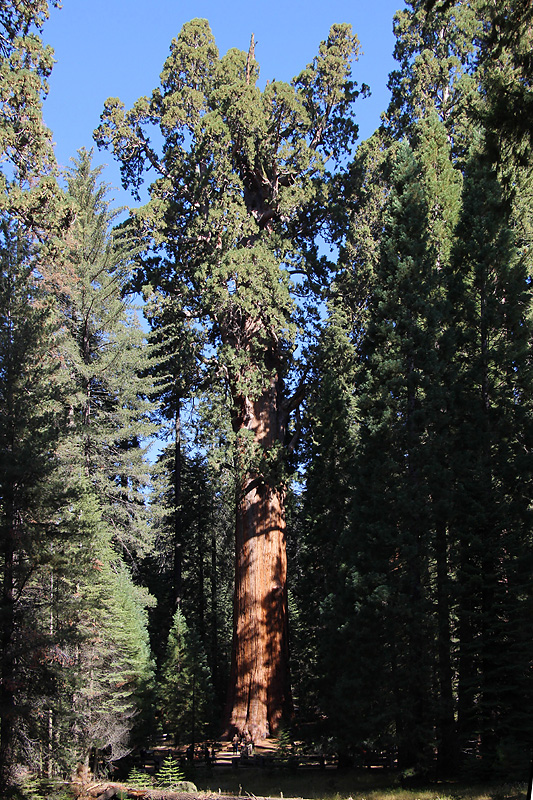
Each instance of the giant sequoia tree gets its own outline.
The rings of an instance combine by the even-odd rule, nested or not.
[[[227,730],[248,728],[257,738],[277,729],[283,714],[291,709],[288,669],[287,607],[283,455],[291,413],[301,398],[301,391],[286,391],[295,334],[291,271],[308,276],[319,263],[314,237],[327,220],[328,184],[325,163],[343,158],[356,137],[351,105],[357,93],[350,79],[350,64],[359,48],[348,24],[334,25],[314,61],[290,84],[274,81],[259,89],[253,39],[248,53],[233,49],[220,59],[207,20],[192,20],[173,41],[158,87],[149,98],[143,97],[127,112],[119,100],[108,99],[96,137],[99,143],[110,146],[121,163],[123,182],[137,191],[146,168],[156,171],[149,202],[134,215],[152,253],[144,268],[144,281],[174,300],[175,315],[196,319],[207,331],[206,359],[216,351],[220,378],[225,380],[232,396],[236,462],[239,472],[236,525],[236,574],[232,671]],[[161,155],[148,135],[150,126],[160,126],[154,142],[163,141]]]

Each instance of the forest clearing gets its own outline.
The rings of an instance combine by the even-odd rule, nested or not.
[[[0,795],[15,800],[58,800],[72,792],[96,798],[166,796],[180,785],[188,798],[217,795],[373,800],[454,798],[512,800],[523,796],[533,751],[533,78],[533,4],[528,0],[403,0],[393,22],[395,67],[388,79],[389,102],[373,135],[359,142],[358,111],[369,95],[360,41],[350,22],[334,21],[292,79],[261,76],[257,36],[221,54],[208,19],[192,18],[175,31],[149,93],[103,98],[90,140],[116,162],[133,205],[114,209],[103,166],[94,166],[94,148],[80,147],[67,168],[59,166],[42,110],[55,60],[43,37],[54,0],[4,0],[0,11]]]
[[[324,786],[303,780],[281,781],[269,783],[253,782],[265,787],[265,794],[258,788],[257,793],[238,785],[233,792],[228,790],[221,793],[208,790],[191,793],[158,789],[142,790],[122,784],[111,786],[105,784],[93,787],[88,795],[79,795],[78,800],[105,800],[101,796],[107,792],[106,800],[111,800],[111,792],[115,790],[117,798],[139,798],[143,800],[233,800],[237,798],[247,797],[253,800],[494,800],[524,800],[526,796],[526,787],[522,784],[509,784],[481,786],[430,787],[426,789],[410,790],[391,788],[375,788],[371,785],[360,782],[356,778],[351,780],[331,781]],[[96,794],[103,787],[103,792]]]
[[[288,757],[286,753],[281,755],[273,742],[265,742],[255,749],[255,758],[245,759],[237,766],[232,747],[225,742],[200,744],[194,762],[187,759],[186,749],[179,750],[162,746],[143,753],[141,760],[137,757],[134,763],[144,765],[146,772],[136,767],[130,769],[127,777],[114,780],[98,780],[88,773],[80,773],[70,783],[42,782],[40,796],[58,800],[131,800],[235,800],[240,797],[255,800],[525,800],[528,790],[527,783],[493,782],[485,784],[460,781],[433,781],[426,784],[415,777],[415,786],[408,785],[412,776],[400,774],[397,769],[380,766],[339,769],[335,759],[329,759],[326,763],[318,757]],[[159,772],[158,767],[168,761],[169,756],[174,761],[173,768]],[[203,753],[216,752],[215,761],[205,762]]]
[[[251,765],[240,771],[223,762],[207,769],[197,768],[191,775],[196,783],[170,785],[165,788],[154,779],[151,785],[135,781],[135,775],[124,781],[78,781],[64,788],[64,795],[56,785],[56,793],[42,794],[60,800],[111,800],[115,797],[121,800],[137,798],[141,800],[233,800],[239,798],[250,798],[254,800],[525,800],[528,786],[524,783],[497,783],[479,784],[459,781],[434,783],[410,788],[403,785],[396,771],[382,768],[338,770],[335,766],[325,770],[315,767],[298,769],[293,766],[262,768]]]

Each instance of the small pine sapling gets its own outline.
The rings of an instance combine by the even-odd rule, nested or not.
[[[135,767],[130,771],[127,780],[127,784],[142,789],[147,788],[151,788],[153,782],[151,776],[145,772]]]
[[[169,755],[164,761],[160,769],[157,774],[158,783],[162,786],[170,788],[184,781],[185,777],[182,772],[179,764],[176,759]]]

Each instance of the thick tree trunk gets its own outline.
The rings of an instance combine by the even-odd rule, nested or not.
[[[276,733],[283,717],[292,712],[289,671],[287,590],[286,580],[287,570],[285,528],[285,489],[266,475],[248,472],[242,477],[237,504],[233,649],[226,723],[226,734],[248,731],[255,741]],[[267,392],[257,401],[241,400],[242,412],[235,424],[239,429],[246,428],[254,433],[254,441],[267,453],[284,435],[288,410],[279,403],[279,380],[274,378]]]

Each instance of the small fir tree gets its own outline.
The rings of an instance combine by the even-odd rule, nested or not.
[[[157,780],[160,785],[167,788],[175,788],[186,779],[182,772],[180,765],[176,759],[170,755],[166,757],[157,773]]]
[[[197,633],[189,629],[181,611],[175,613],[168,640],[166,659],[163,666],[161,681],[159,687],[159,704],[165,730],[172,734],[179,743],[203,741],[207,723],[210,721],[212,690],[206,656]]]

